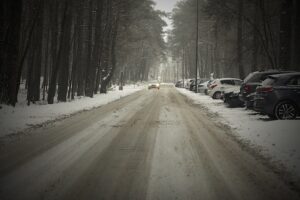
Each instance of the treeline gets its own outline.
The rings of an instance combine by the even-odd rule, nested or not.
[[[300,31],[299,29],[300,15],[299,1],[295,0],[198,0],[198,31],[199,29],[198,42],[199,76],[209,78],[211,73],[214,73],[214,77],[238,77],[243,78],[251,71],[267,69],[277,69],[300,70],[300,50]],[[173,13],[173,21],[174,29],[169,39],[174,62],[181,66],[182,73],[186,77],[195,77],[195,72],[196,26],[197,0],[183,0],[178,3]]]
[[[91,97],[98,92],[106,93],[110,82],[119,82],[120,76],[125,80],[132,81],[147,80],[151,69],[162,57],[165,46],[162,36],[165,23],[161,17],[166,14],[154,9],[153,0],[23,0],[4,0],[0,2],[1,17],[0,15],[1,27],[0,34],[1,44],[0,49],[1,53],[0,66],[0,103],[16,105],[21,81],[26,81],[27,97],[28,104],[41,100],[47,100],[49,104],[54,103],[56,96],[58,101],[65,101],[76,96],[87,96]]]

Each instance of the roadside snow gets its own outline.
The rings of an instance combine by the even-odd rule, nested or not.
[[[127,85],[129,86],[124,86],[123,91],[119,91],[116,87],[111,91],[106,94],[96,94],[93,98],[85,97],[78,97],[73,101],[56,103],[52,105],[46,104],[41,105],[44,102],[38,102],[29,106],[26,105],[26,101],[24,95],[20,98],[20,102],[14,107],[3,105],[1,110],[0,108],[0,137],[8,135],[45,122],[54,119],[72,114],[82,110],[89,110],[99,106],[107,104],[120,98],[131,94],[135,92],[139,91],[146,86],[139,85]]]
[[[236,130],[237,136],[240,139],[250,143],[250,144],[260,148],[262,154],[271,158],[272,161],[281,163],[290,171],[300,177],[300,120],[271,120],[267,117],[250,110],[245,110],[245,108],[227,108],[221,100],[214,100],[208,96],[201,94],[196,94],[183,88],[177,88],[178,91],[189,98],[193,100],[195,104],[199,104],[207,109],[211,112],[216,114],[221,117],[221,122]]]

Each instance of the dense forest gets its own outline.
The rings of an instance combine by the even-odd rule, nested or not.
[[[161,18],[167,14],[154,9],[154,2],[149,0],[26,0],[3,0],[0,4],[0,19],[1,23],[0,36],[0,104],[15,105],[18,101],[18,96],[20,85],[25,84],[28,105],[40,100],[47,100],[48,104],[53,104],[55,100],[64,102],[77,96],[86,96],[91,97],[98,92],[106,94],[108,86],[112,83],[122,84],[126,81],[146,81],[149,76],[157,76],[157,71],[155,67],[164,57],[165,43],[163,39],[163,27],[167,25]]]
[[[299,6],[300,2],[296,0],[186,0],[179,1],[172,15],[174,28],[170,33],[168,40],[169,42],[168,46],[172,56],[172,61],[180,78],[184,77],[189,78],[195,77],[196,55],[196,47],[198,48],[198,77],[209,78],[213,72],[214,77],[231,77],[244,78],[251,71],[270,69],[300,70],[300,36],[300,10]],[[197,34],[197,9],[198,11],[198,36]],[[196,38],[198,37],[198,46],[196,46]]]
[[[161,72],[164,81],[174,81],[180,78],[194,78],[196,65],[199,77],[209,78],[212,74],[216,77],[235,77],[244,78],[250,71],[269,69],[300,70],[300,58],[299,1],[295,0],[179,0],[175,8],[171,14],[155,10],[153,0],[13,0],[1,0],[0,17],[1,24],[0,35],[0,104],[16,105],[21,84],[24,86],[27,94],[27,104],[42,100],[47,101],[50,105],[56,101],[66,101],[77,96],[85,96],[92,97],[97,93],[106,93],[108,88],[112,84],[122,84],[126,82],[147,81],[149,77],[154,79],[158,77]],[[166,22],[162,19],[169,16],[173,19],[173,29],[167,31],[167,39],[164,41]]]

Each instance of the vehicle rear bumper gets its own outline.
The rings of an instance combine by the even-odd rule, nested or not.
[[[253,108],[254,110],[263,114],[267,114],[272,115],[273,113],[274,106],[271,104],[267,103],[267,100],[263,97],[255,97],[253,103]]]

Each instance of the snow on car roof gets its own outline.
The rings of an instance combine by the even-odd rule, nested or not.
[[[277,78],[279,77],[288,76],[300,75],[300,72],[290,72],[292,73],[287,73],[279,74],[269,75],[269,76]]]
[[[219,80],[240,80],[242,79],[236,78],[219,78]]]

